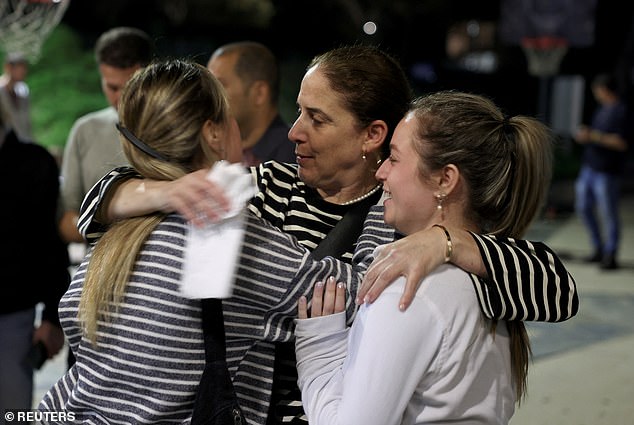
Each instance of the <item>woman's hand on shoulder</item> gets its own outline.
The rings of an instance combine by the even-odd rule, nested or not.
[[[356,304],[372,303],[380,294],[386,288],[400,276],[404,276],[406,280],[406,288],[399,302],[399,309],[404,311],[410,304],[423,278],[440,265],[444,263],[445,248],[446,242],[444,235],[435,228],[429,228],[412,234],[404,238],[384,246],[379,252],[368,269],[357,295]]]

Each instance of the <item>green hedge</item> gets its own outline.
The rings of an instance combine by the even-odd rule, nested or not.
[[[89,112],[105,107],[107,103],[100,86],[100,79],[92,49],[82,48],[80,37],[66,26],[60,25],[51,34],[44,44],[39,60],[31,65],[27,80],[30,89],[33,126],[36,141],[50,149],[55,155],[61,155],[71,126],[77,118]]]

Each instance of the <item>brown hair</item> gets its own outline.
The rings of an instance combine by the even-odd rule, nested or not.
[[[552,173],[552,132],[538,120],[527,116],[506,117],[492,101],[482,96],[462,92],[444,91],[419,98],[413,103],[412,111],[418,119],[419,131],[415,145],[422,159],[422,170],[438,170],[447,164],[455,164],[470,189],[469,206],[476,215],[476,222],[484,232],[505,237],[521,237],[537,214],[542,206]],[[425,149],[420,140],[426,140]]]
[[[365,127],[375,120],[384,120],[389,128],[383,148],[383,152],[386,157],[389,150],[389,141],[396,126],[407,111],[412,98],[412,91],[407,78],[399,63],[392,56],[374,46],[358,45],[337,48],[315,57],[309,64],[308,69],[318,66],[334,91],[340,94],[348,110],[355,116],[358,123],[361,127]]]
[[[98,39],[95,46],[95,57],[97,64],[103,64],[122,69],[130,68],[137,65],[144,68],[152,59],[154,48],[152,40],[145,32],[139,29],[131,27],[115,27],[103,33]]]

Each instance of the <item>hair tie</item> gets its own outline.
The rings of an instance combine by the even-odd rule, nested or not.
[[[510,122],[511,117],[507,115],[505,115],[502,121],[502,130],[504,134],[509,141],[513,141],[514,139],[514,130],[512,125]]]
[[[116,123],[116,127],[121,134],[130,142],[136,147],[140,150],[154,158],[167,162],[169,162],[168,159],[158,152],[139,139],[131,132],[126,128],[120,125],[120,123]]]

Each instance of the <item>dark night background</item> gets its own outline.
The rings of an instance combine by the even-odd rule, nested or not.
[[[632,28],[634,3],[611,0],[586,1],[582,0],[538,1],[401,0],[236,0],[122,0],[90,1],[72,0],[62,21],[83,35],[87,49],[91,47],[99,33],[113,26],[122,25],[138,26],[153,35],[160,55],[190,56],[204,63],[214,48],[225,42],[243,39],[253,39],[267,44],[278,56],[281,62],[296,62],[303,68],[311,57],[328,49],[346,43],[376,43],[398,58],[410,75],[417,91],[445,88],[467,89],[487,93],[513,113],[537,113],[538,80],[527,75],[526,58],[518,45],[507,44],[497,36],[492,50],[498,55],[498,66],[494,72],[483,73],[464,71],[448,64],[445,48],[446,33],[452,24],[468,20],[501,23],[501,3],[507,1],[513,12],[523,19],[517,4],[531,4],[536,8],[558,3],[578,11],[590,4],[594,29],[590,35],[594,42],[587,46],[571,46],[561,65],[561,74],[577,74],[588,78],[601,71],[613,71],[632,59]],[[368,19],[377,22],[378,31],[372,37],[363,33],[361,27]],[[286,76],[289,85],[297,88],[301,74],[301,68],[298,75]],[[572,24],[573,31],[583,31],[581,23],[576,21]]]
[[[588,121],[596,105],[589,88],[589,81],[599,72],[616,72],[624,95],[634,103],[634,2],[616,0],[226,0],[71,0],[58,29],[49,39],[57,39],[56,50],[44,51],[32,71],[36,135],[41,142],[60,154],[72,122],[80,115],[105,106],[92,53],[95,41],[102,32],[115,26],[134,26],[144,30],[155,39],[158,57],[187,57],[205,64],[214,49],[227,42],[250,39],[267,44],[278,57],[281,67],[280,112],[289,123],[295,119],[295,101],[305,67],[313,56],[343,44],[362,43],[378,45],[399,60],[409,77],[416,94],[442,89],[466,90],[489,96],[509,114],[524,114],[538,117],[553,127],[560,139],[555,151],[555,179],[573,179],[578,171],[580,149],[570,136],[579,123]],[[540,77],[529,73],[527,57],[520,44],[521,37],[546,34],[564,37],[570,44],[556,75]],[[372,36],[363,32],[363,24],[369,21],[376,23],[377,30]],[[81,57],[71,51],[77,41],[80,45]],[[29,0],[37,3],[55,0]],[[634,153],[630,154],[634,170]]]

